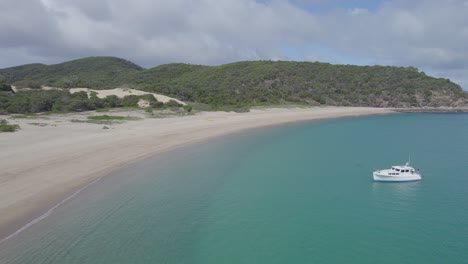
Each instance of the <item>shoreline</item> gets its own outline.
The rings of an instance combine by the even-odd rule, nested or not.
[[[45,120],[15,119],[9,121],[20,125],[22,129],[14,133],[0,133],[0,148],[5,150],[0,153],[0,228],[0,243],[45,217],[54,209],[78,194],[84,188],[103,177],[128,165],[148,157],[222,136],[251,129],[324,119],[390,114],[398,112],[393,109],[357,107],[317,107],[313,108],[285,108],[255,109],[248,113],[204,112],[194,115],[180,117],[158,118],[147,118],[136,121],[129,121],[122,124],[110,125],[110,129],[103,129],[101,125],[71,122],[71,120],[97,114],[93,112],[76,114],[54,115]],[[30,125],[39,122],[45,126]]]
[[[438,108],[430,107],[423,107],[421,108],[397,108],[393,109],[394,111],[404,113],[468,113],[468,108],[464,107],[460,108],[448,107],[436,107]]]

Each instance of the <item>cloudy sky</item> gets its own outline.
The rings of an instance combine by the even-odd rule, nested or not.
[[[50,64],[90,56],[115,56],[125,58],[145,67],[174,62],[215,65],[237,61],[266,59],[279,60],[320,61],[338,64],[413,66],[428,74],[453,80],[468,91],[468,0],[286,0],[58,0],[0,0],[0,68],[35,62]]]

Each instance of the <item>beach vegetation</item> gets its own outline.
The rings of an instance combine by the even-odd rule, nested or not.
[[[188,113],[182,108],[169,108],[167,109],[156,110],[152,112],[154,113],[150,115],[151,118],[162,118],[179,117],[186,116]]]
[[[164,103],[159,101],[151,101],[150,103],[150,107],[153,108],[162,108],[164,107]]]
[[[182,105],[183,104],[179,104],[177,101],[170,99],[172,100],[169,100],[166,104],[165,102],[165,106],[170,107],[181,107]]]
[[[71,119],[70,121],[74,123],[89,123],[94,124],[107,125],[120,124],[126,121],[135,121],[140,120],[143,118],[132,116],[127,116],[107,115],[98,115],[94,116],[87,116],[86,120],[80,119]]]
[[[137,108],[140,100],[148,100],[150,108],[177,107],[183,106],[174,101],[170,101],[165,104],[156,100],[153,95],[149,94],[145,95],[128,95],[122,98],[112,95],[106,97],[101,99],[96,96],[89,96],[83,91],[71,94],[68,90],[21,90],[14,94],[4,94],[0,93],[0,114],[25,114],[50,112],[59,113],[88,111],[102,109],[102,111],[107,111],[112,108],[118,108],[122,107],[133,108]]]
[[[30,125],[32,125],[42,127],[48,126],[48,124],[47,123],[33,122],[31,123],[27,123]]]
[[[186,113],[190,113],[192,111],[193,107],[192,106],[187,104],[188,105],[184,105],[183,108],[188,112]]]
[[[4,83],[0,83],[0,92],[10,92],[14,93],[13,89],[12,89],[11,85],[6,84]]]
[[[39,117],[40,116],[34,113],[30,113],[26,114],[13,115],[9,118],[13,119],[30,119]]]
[[[150,115],[154,115],[153,109],[151,108],[145,108],[145,112]]]
[[[4,119],[0,119],[0,132],[14,132],[20,129],[20,126],[16,124],[9,124],[7,120]]]
[[[92,120],[127,120],[130,118],[123,116],[118,116],[101,115],[97,116],[88,116],[87,119]]]

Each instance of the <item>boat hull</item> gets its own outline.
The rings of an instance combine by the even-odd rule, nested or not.
[[[416,173],[409,175],[401,175],[397,176],[391,175],[383,175],[379,174],[376,172],[374,172],[373,175],[373,180],[379,182],[404,182],[415,181],[419,181],[422,179],[421,175]]]

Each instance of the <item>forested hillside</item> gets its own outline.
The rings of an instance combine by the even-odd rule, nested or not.
[[[0,82],[5,82],[20,87],[38,88],[43,85],[58,87],[89,87],[110,88],[114,88],[126,80],[130,74],[144,70],[141,67],[128,61],[122,59],[111,57],[90,57],[54,65],[34,64],[30,64],[14,67],[4,69],[0,69]]]
[[[103,89],[119,87],[127,87],[165,94],[185,101],[204,103],[217,107],[225,105],[238,106],[245,106],[292,103],[355,106],[396,107],[449,106],[466,106],[468,97],[466,92],[458,85],[447,79],[431,77],[413,67],[335,65],[317,62],[259,61],[238,62],[219,66],[207,66],[183,64],[168,64],[146,69],[123,59],[108,57],[92,57],[53,65],[33,64],[3,69],[0,69],[0,81],[20,87],[40,87],[41,85],[59,87],[87,87],[97,89]]]

